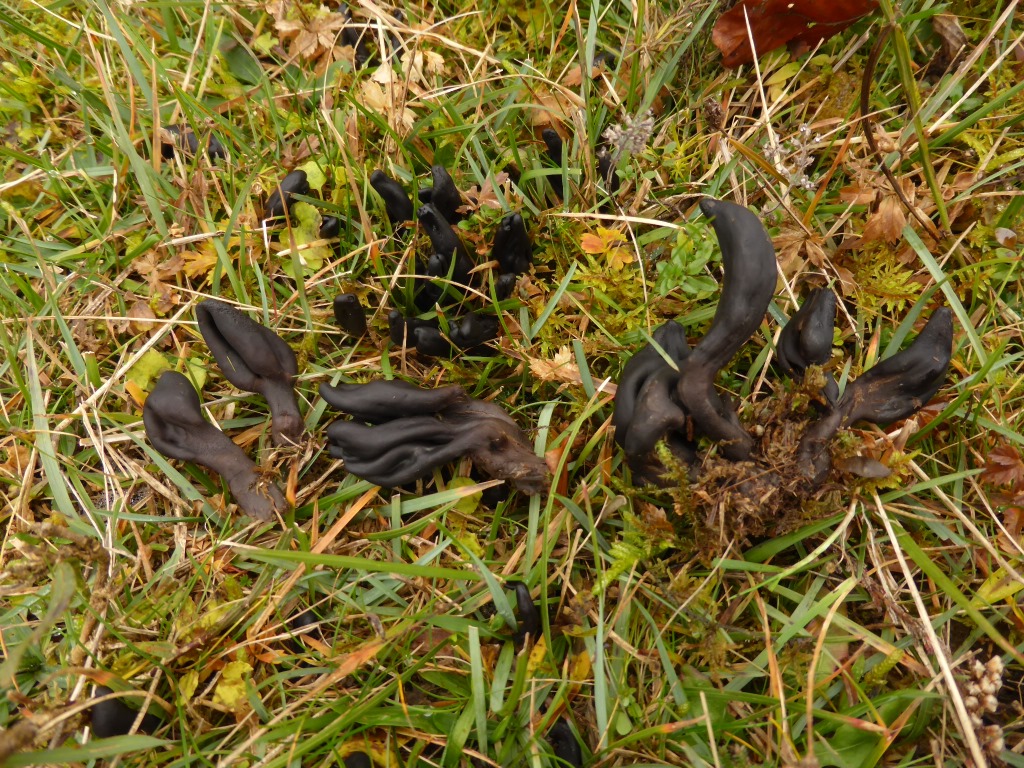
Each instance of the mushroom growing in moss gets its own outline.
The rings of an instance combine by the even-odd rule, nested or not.
[[[287,509],[287,502],[277,486],[263,479],[256,466],[229,437],[204,419],[198,394],[191,383],[181,373],[167,371],[162,374],[153,390],[147,398],[143,410],[143,420],[148,438],[152,445],[165,456],[202,465],[220,475],[226,482],[239,507],[247,514],[260,520],[268,520]]]
[[[272,436],[275,445],[295,445],[301,440],[304,426],[295,395],[294,382],[298,369],[295,354],[285,341],[269,329],[257,323],[240,311],[222,301],[210,299],[199,303],[197,307],[197,317],[200,330],[225,377],[234,385],[246,391],[262,394],[269,404],[272,420]]]

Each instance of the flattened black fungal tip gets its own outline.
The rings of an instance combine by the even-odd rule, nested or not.
[[[704,215],[710,218],[714,218],[719,201],[714,198],[708,197],[703,197],[699,203],[699,207]]]

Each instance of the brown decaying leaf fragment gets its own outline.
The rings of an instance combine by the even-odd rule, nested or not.
[[[810,48],[842,31],[860,18],[877,9],[877,0],[742,0],[716,20],[711,39],[722,53],[724,67],[736,67],[754,60],[747,29],[747,19],[758,56],[787,43],[791,50]]]

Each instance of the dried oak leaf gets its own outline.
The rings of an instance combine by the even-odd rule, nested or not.
[[[718,19],[713,29],[712,40],[722,53],[724,66],[733,67],[752,62],[754,57],[748,36],[747,23],[749,18],[750,34],[759,55],[787,43],[791,50],[812,47],[840,32],[860,18],[877,9],[877,0],[742,0]]]
[[[983,481],[995,486],[1007,485],[1018,486],[1024,479],[1024,462],[1016,448],[1005,444],[1001,444],[994,447],[988,454],[982,476]]]

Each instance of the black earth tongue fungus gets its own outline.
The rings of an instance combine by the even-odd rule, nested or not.
[[[319,233],[320,238],[325,239],[331,239],[336,238],[340,235],[342,221],[340,217],[328,215],[321,218],[321,223]]]
[[[500,222],[493,241],[491,260],[498,262],[500,274],[515,274],[524,273],[529,270],[532,260],[532,247],[523,218],[519,213],[513,213],[504,217]]]
[[[286,211],[291,211],[295,195],[308,195],[310,188],[306,172],[300,169],[296,169],[289,173],[283,178],[272,192],[264,205],[262,219],[266,221],[285,217]]]
[[[162,374],[153,390],[147,398],[143,410],[143,420],[147,436],[152,445],[165,456],[202,465],[220,475],[226,482],[239,507],[250,516],[263,521],[272,519],[276,512],[284,512],[288,505],[277,486],[263,479],[256,466],[230,438],[204,419],[198,394],[186,377],[174,371],[167,371]]]
[[[420,222],[426,230],[436,257],[440,257],[439,261],[432,257],[428,264],[428,273],[436,276],[445,277],[450,274],[454,282],[469,286],[470,274],[474,265],[464,244],[445,217],[431,203],[420,207],[418,214]]]
[[[789,320],[780,333],[777,349],[778,366],[794,380],[802,380],[806,369],[812,365],[822,365],[830,361],[838,299],[830,288],[818,287],[811,291],[801,307]],[[838,388],[830,373],[826,378],[824,393],[827,402],[834,403],[838,394]]]
[[[161,154],[164,159],[172,159],[177,151],[189,157],[193,157],[198,154],[200,146],[200,140],[192,129],[178,125],[172,125],[161,128],[168,135],[170,140],[161,138],[160,146]],[[226,150],[219,140],[211,135],[207,137],[206,148],[206,153],[210,160],[221,160],[227,157]]]
[[[197,316],[199,328],[220,368],[229,382],[243,390],[261,394],[267,401],[271,413],[273,442],[277,445],[295,445],[302,439],[304,424],[298,407],[294,386],[298,368],[295,354],[288,344],[270,329],[259,324],[237,309],[221,301],[210,299],[198,303]]]
[[[453,385],[430,389],[422,389],[404,381],[396,380],[379,380],[363,384],[342,383],[337,385],[321,384],[319,388],[320,396],[337,410],[353,415],[357,420],[370,423],[381,423],[402,418],[440,413],[446,409],[469,400],[469,396],[461,386]]]
[[[369,33],[368,29],[357,26],[350,9],[347,5],[341,5],[341,11],[347,23],[341,30],[341,40],[344,45],[352,46],[354,53],[354,61],[358,67],[363,67],[374,58],[366,42]]]
[[[563,142],[557,131],[551,128],[545,128],[542,132],[542,139],[545,145],[548,157],[556,168],[561,169],[563,164]],[[547,176],[548,181],[556,195],[563,200],[565,196],[563,180],[560,169],[558,174],[551,174]]]
[[[615,397],[612,423],[615,428],[614,436],[617,443],[624,447],[627,441],[630,426],[636,414],[640,394],[646,382],[653,376],[665,371],[678,375],[666,361],[657,348],[650,344],[646,344],[635,353],[624,366]],[[683,327],[673,321],[668,321],[656,329],[652,334],[652,338],[668,357],[678,366],[690,353]]]
[[[949,308],[941,307],[934,312],[916,339],[906,348],[877,364],[848,385],[836,404],[819,419],[810,425],[801,438],[796,457],[797,464],[812,486],[820,485],[825,479],[831,467],[829,444],[837,432],[858,421],[884,424],[908,417],[925,405],[937,392],[945,380],[952,354],[953,338],[952,314]]]
[[[380,170],[374,170],[370,177],[370,184],[384,202],[386,215],[393,226],[397,226],[414,218],[414,212],[412,200],[400,183],[389,177]]]
[[[99,701],[90,707],[90,724],[94,735],[99,738],[105,738],[129,734],[139,714],[139,710],[125,704],[122,696]],[[137,732],[151,734],[162,724],[161,719],[152,714],[148,713],[142,717]],[[113,693],[110,688],[103,686],[96,686],[93,699],[100,699]],[[132,696],[131,698],[141,701],[143,696]]]
[[[507,273],[499,276],[495,281],[495,296],[500,301],[509,298],[512,294],[518,282],[518,276],[512,273]]]
[[[415,347],[415,333],[418,328],[438,328],[438,320],[422,320],[418,318],[408,318],[404,316],[397,310],[391,310],[388,315],[389,337],[394,344],[404,347]]]
[[[559,718],[549,731],[547,737],[552,746],[555,757],[563,761],[567,765],[573,768],[582,768],[583,764],[582,752],[579,743],[573,733],[568,721],[564,718]]]
[[[327,428],[328,446],[331,455],[344,460],[348,472],[386,487],[401,486],[425,477],[436,468],[462,457],[469,457],[479,471],[491,478],[505,480],[530,496],[547,488],[547,465],[534,453],[527,437],[512,418],[499,406],[470,398],[461,387],[454,386],[433,390],[422,390],[406,383],[381,381],[363,385],[321,386],[321,394],[327,402],[362,421],[378,423],[370,428],[355,421],[336,420]]]
[[[370,756],[363,752],[353,752],[343,758],[344,768],[372,768],[373,764]]]
[[[448,171],[441,165],[435,165],[431,167],[432,187],[420,190],[419,196],[422,202],[429,204],[448,222],[452,224],[458,223],[462,217],[458,210],[463,204],[462,197]]]
[[[507,584],[514,587],[519,617],[519,624],[513,639],[516,645],[522,645],[528,637],[531,641],[536,641],[541,632],[541,617],[531,596],[529,588],[521,581]]]
[[[428,357],[438,357],[449,358],[456,352],[456,348],[441,332],[439,328],[421,326],[413,330],[414,346],[419,354]]]
[[[497,317],[475,313],[469,313],[454,324],[449,334],[450,340],[460,349],[471,354],[492,354],[496,351],[485,345],[497,337],[500,327],[500,322]]]
[[[333,301],[333,312],[338,325],[346,334],[359,338],[367,332],[366,313],[356,294],[347,293],[337,295]]]
[[[646,379],[637,397],[637,405],[626,433],[623,449],[635,479],[645,483],[658,484],[664,482],[662,478],[666,469],[656,454],[656,446],[659,440],[665,440],[676,461],[685,466],[692,465],[696,459],[695,447],[686,437],[686,414],[674,399],[679,375],[667,365]]]
[[[728,460],[741,461],[748,460],[754,441],[740,424],[737,414],[728,401],[719,396],[714,384],[717,373],[724,368],[758,328],[774,293],[777,277],[777,266],[773,245],[765,228],[756,215],[745,207],[726,201],[704,198],[700,203],[701,211],[711,219],[722,252],[724,275],[720,300],[709,331],[680,366],[677,400],[690,418],[696,431],[721,444],[721,452]]]
[[[607,190],[610,195],[614,195],[618,190],[620,185],[620,181],[615,167],[612,163],[613,155],[605,148],[601,148],[597,157],[597,166],[599,175]]]

